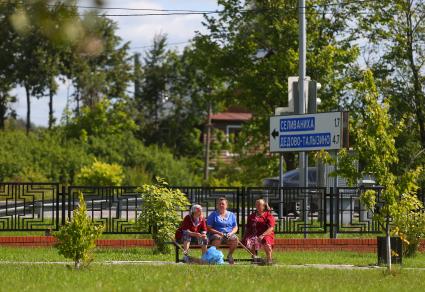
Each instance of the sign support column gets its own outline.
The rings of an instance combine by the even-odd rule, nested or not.
[[[305,13],[306,9],[305,4],[305,0],[299,0],[299,63],[299,108],[299,114],[305,114],[305,90],[306,68],[306,22]],[[308,187],[308,157],[305,152],[299,152],[299,181],[301,187]],[[304,202],[305,206],[304,215],[304,225],[307,221],[307,195],[304,191]],[[304,239],[307,235],[306,225],[304,227]]]

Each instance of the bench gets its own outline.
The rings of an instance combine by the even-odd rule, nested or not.
[[[182,258],[181,260],[180,257],[180,253],[181,249],[177,243],[173,241],[170,242],[166,242],[166,244],[170,244],[174,246],[175,250],[175,261],[176,263],[183,262]],[[235,262],[252,262],[252,259],[250,258],[248,259],[234,259]],[[201,245],[190,245],[190,248],[193,249],[201,249]],[[219,248],[227,248],[230,246],[226,245],[220,245]],[[237,247],[238,248],[242,248],[239,244]],[[227,258],[225,258],[224,261],[227,261]],[[209,245],[208,247],[210,247]]]

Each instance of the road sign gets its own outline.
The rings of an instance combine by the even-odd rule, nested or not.
[[[342,148],[343,128],[343,112],[329,112],[325,113],[299,115],[281,116],[274,116],[270,118],[270,152],[292,152],[322,150],[337,150]]]

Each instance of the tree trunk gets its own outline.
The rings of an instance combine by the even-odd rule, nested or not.
[[[75,269],[80,269],[81,265],[81,259],[79,259],[75,261]]]
[[[208,182],[209,176],[209,165],[210,151],[211,133],[211,129],[212,123],[211,125],[212,106],[211,102],[210,100],[208,107],[208,113],[206,129],[206,134],[204,143],[205,143],[204,172],[204,180]]]
[[[391,249],[390,232],[390,227],[389,216],[387,216],[386,221],[386,247],[387,255],[386,253],[387,261],[387,269],[390,273],[392,269],[391,256]]]
[[[26,133],[28,134],[31,128],[31,122],[30,118],[31,114],[31,102],[30,98],[31,98],[30,94],[30,90],[29,90],[28,86],[25,86],[26,95],[27,109],[26,127]]]
[[[80,92],[79,87],[77,87],[75,93],[75,99],[77,104],[76,107],[76,115],[78,118],[80,111]]]
[[[51,129],[52,129],[54,122],[55,122],[53,114],[53,92],[50,88],[49,93],[49,115],[48,128]]]
[[[5,96],[1,95],[0,96],[0,130],[4,130],[5,128],[5,123],[7,107],[7,101]]]
[[[424,97],[422,91],[421,81],[420,70],[416,64],[414,56],[414,44],[413,29],[414,31],[412,20],[412,11],[408,11],[406,14],[407,30],[407,50],[409,66],[412,72],[413,81],[413,94],[415,106],[415,113],[417,121],[419,128],[420,140],[422,148],[425,148],[425,114]]]

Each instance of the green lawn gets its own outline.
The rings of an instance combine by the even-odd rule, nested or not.
[[[16,263],[12,264],[1,264],[5,261],[64,261],[63,257],[59,256],[54,248],[22,248],[0,247],[0,272],[2,279],[1,291],[19,290],[26,291],[68,291],[72,290],[87,291],[186,291],[190,290],[203,291],[347,291],[418,291],[425,290],[425,270],[414,270],[397,267],[395,275],[385,275],[384,270],[342,270],[307,268],[292,268],[281,265],[288,264],[351,264],[363,266],[374,264],[376,260],[375,254],[347,252],[276,252],[275,257],[278,264],[270,267],[254,266],[248,264],[231,266],[149,265],[107,265],[102,263],[111,260],[150,260],[173,261],[173,255],[161,256],[152,254],[152,250],[143,248],[123,249],[99,249],[95,251],[95,261],[86,269],[79,271],[70,269],[64,265],[28,265]],[[420,254],[412,259],[405,259],[403,267],[425,267],[425,254]],[[242,250],[238,250],[236,257],[246,257]]]
[[[37,265],[32,266],[24,265],[2,265],[0,269],[2,276],[1,291],[8,291],[12,289],[18,291],[162,291],[303,291],[423,291],[425,287],[425,272],[403,270],[394,276],[387,276],[381,270],[361,271],[302,269],[293,269],[282,267],[235,266],[189,266],[185,265],[141,266],[132,265],[122,266],[92,265],[88,269],[79,271],[71,270],[63,266]]]
[[[377,261],[375,253],[360,253],[344,251],[326,252],[304,251],[295,251],[287,252],[275,251],[274,256],[275,262],[280,265],[287,264],[349,264],[363,266],[375,265]],[[174,261],[174,254],[166,255],[158,255],[153,253],[151,249],[147,248],[109,249],[95,249],[94,256],[95,262],[101,262],[113,260],[132,261],[148,260],[169,261]],[[0,261],[65,261],[65,259],[57,253],[56,249],[52,248],[40,248],[0,247]],[[403,267],[418,267],[425,268],[425,253],[419,253],[415,258],[403,258]],[[249,258],[249,255],[242,249],[236,250],[235,258]],[[200,251],[196,250],[191,252],[193,256],[199,256]],[[228,251],[224,250],[225,255]]]

